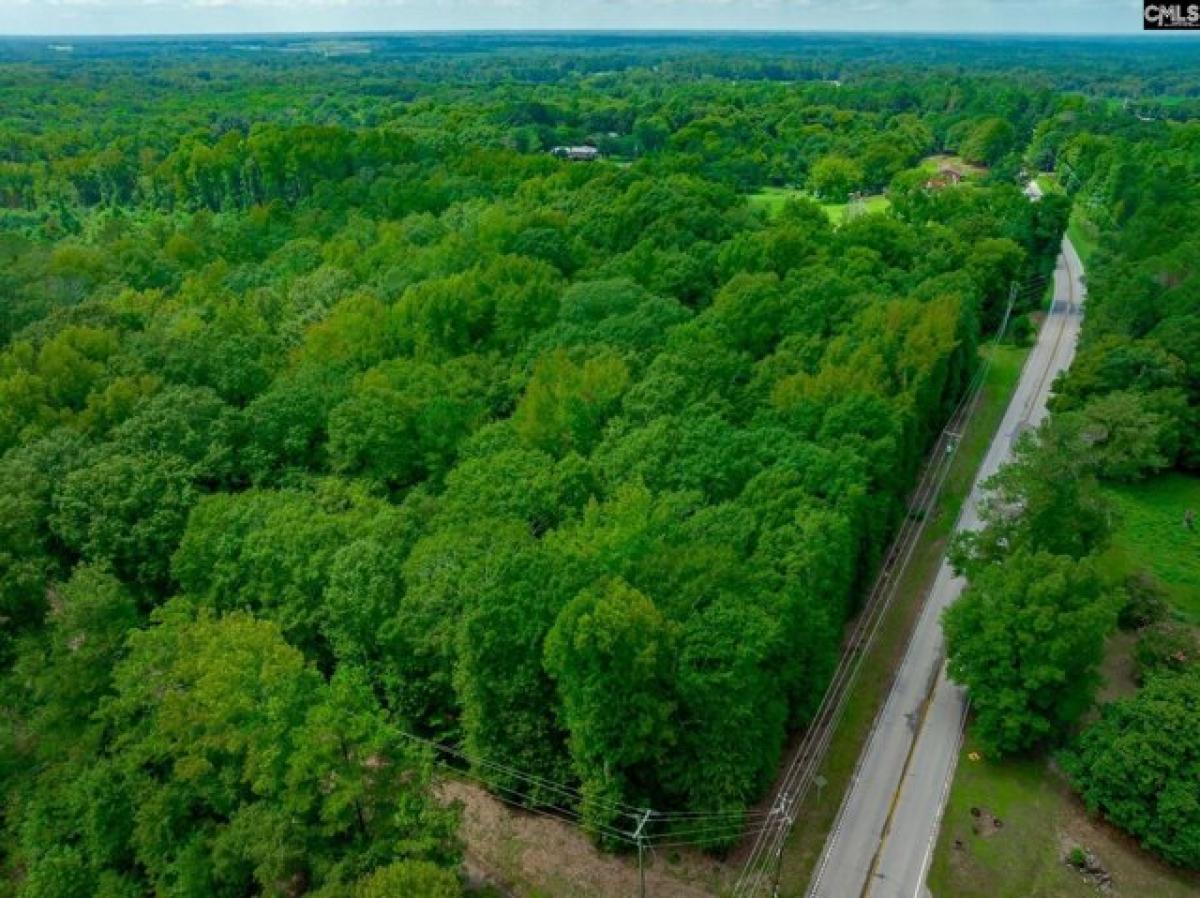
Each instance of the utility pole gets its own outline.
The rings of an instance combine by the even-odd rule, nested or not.
[[[645,869],[645,857],[646,837],[644,833],[645,827],[653,813],[651,809],[645,809],[637,821],[637,825],[633,837],[637,844],[638,854],[639,889],[639,898],[646,898]]]
[[[1018,292],[1018,283],[1014,280],[1011,284],[1006,308],[998,333],[1001,340],[1006,331],[1010,316],[1014,307]]]
[[[791,812],[793,801],[785,792],[780,795],[777,803],[772,811],[785,820],[785,833],[789,833],[794,822],[794,818]],[[782,870],[782,855],[787,841],[785,836],[779,843],[774,861],[774,871],[772,891],[773,898],[779,898],[779,893]]]

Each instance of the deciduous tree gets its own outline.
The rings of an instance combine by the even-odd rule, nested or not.
[[[1042,552],[1017,551],[1005,560],[976,570],[962,598],[945,612],[944,623],[950,676],[968,688],[975,718],[974,735],[988,750],[1000,756],[1023,752],[1062,737],[1091,705],[1099,680],[1097,672],[1107,634],[1114,628],[1118,603],[1090,560],[1079,561]]]

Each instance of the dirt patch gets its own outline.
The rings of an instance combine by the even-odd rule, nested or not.
[[[1133,651],[1140,634],[1133,632],[1118,631],[1109,638],[1100,671],[1103,681],[1096,700],[1098,705],[1131,695],[1137,690],[1136,671],[1133,655]]]
[[[465,845],[464,870],[473,883],[490,885],[513,898],[619,898],[638,895],[637,858],[601,853],[583,833],[566,822],[507,806],[476,785],[448,780],[439,786],[439,795],[445,801],[458,803],[462,809],[461,836]],[[720,862],[695,852],[649,852],[646,858],[647,893],[659,898],[715,898],[729,874]]]
[[[1104,876],[1098,875],[1096,870],[1080,870],[1080,874],[1095,886],[1098,893],[1111,895],[1115,898],[1139,898],[1193,895],[1200,894],[1200,872],[1190,872],[1173,868],[1140,847],[1136,839],[1098,817],[1090,815],[1081,800],[1070,789],[1065,780],[1058,778],[1062,797],[1058,836],[1065,862],[1071,860],[1071,852],[1078,848],[1094,862],[1093,866],[1103,870]]]
[[[1098,892],[1105,894],[1113,894],[1113,884],[1112,877],[1101,858],[1085,846],[1074,842],[1061,832],[1059,838],[1059,852],[1061,862],[1066,866],[1086,884]]]
[[[972,807],[970,811],[972,819],[972,833],[983,838],[989,838],[997,834],[1003,829],[1004,821],[986,808],[980,807]]]
[[[988,170],[986,166],[969,162],[959,156],[947,154],[938,154],[927,157],[923,162],[928,166],[935,167],[940,170],[945,169],[952,170],[964,177],[971,176],[975,177],[985,175]]]

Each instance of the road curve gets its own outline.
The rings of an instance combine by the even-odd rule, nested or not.
[[[965,584],[943,559],[885,704],[877,718],[808,891],[809,898],[919,898],[927,893],[924,882],[959,750],[966,709],[965,692],[946,678],[940,617],[943,610],[959,597]],[[1071,242],[1064,238],[1055,273],[1054,300],[1026,362],[1002,422],[991,443],[957,523],[956,530],[978,529],[981,485],[1009,459],[1015,438],[1042,421],[1055,378],[1071,364],[1077,343],[1085,294],[1082,264]]]

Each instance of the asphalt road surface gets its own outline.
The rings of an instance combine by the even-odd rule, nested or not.
[[[958,598],[965,584],[943,560],[886,702],[877,719],[808,892],[810,898],[919,898],[928,894],[924,883],[961,742],[967,700],[961,688],[946,679],[940,618],[942,610]],[[977,529],[981,485],[1010,457],[1013,441],[1026,430],[1037,426],[1046,415],[1046,404],[1056,376],[1070,365],[1076,346],[1085,291],[1081,261],[1069,240],[1064,240],[1055,275],[1054,303],[1040,330],[1001,425],[993,439],[956,526],[958,530]]]

